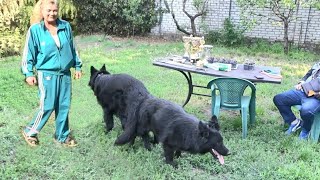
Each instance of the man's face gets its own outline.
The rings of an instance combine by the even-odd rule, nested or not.
[[[42,13],[44,20],[45,21],[49,23],[51,23],[55,22],[58,17],[58,6],[55,4],[45,4],[42,9]]]

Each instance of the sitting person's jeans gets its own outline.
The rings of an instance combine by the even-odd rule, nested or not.
[[[307,97],[305,93],[304,92],[300,90],[292,89],[276,95],[273,100],[280,113],[284,120],[284,121],[290,125],[292,121],[294,121],[296,118],[294,114],[291,109],[291,106],[297,105],[301,105],[300,114],[301,119],[303,120],[302,127],[304,129],[307,131],[310,131],[314,118],[314,114],[320,111],[320,100],[319,100],[314,97]]]

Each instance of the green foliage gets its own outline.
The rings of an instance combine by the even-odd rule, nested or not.
[[[74,4],[74,0],[59,0],[59,15],[65,19],[69,19],[74,20],[76,17],[77,12],[76,7]]]
[[[237,45],[241,44],[244,38],[243,33],[243,32],[239,27],[235,26],[229,18],[226,18],[224,22],[224,27],[222,33],[222,38],[221,40],[222,44],[229,46]]]
[[[90,34],[95,33],[101,33],[117,35],[124,36],[135,35],[148,33],[152,27],[156,24],[157,20],[155,6],[155,1],[145,0],[133,0],[129,1],[125,0],[74,0],[75,4],[78,10],[77,19],[77,31],[80,33]]]
[[[208,36],[207,34],[206,39],[208,42],[212,42],[222,44],[226,46],[236,46],[242,44],[244,39],[243,30],[238,26],[234,25],[230,19],[228,17],[224,22],[224,26],[222,30],[218,31],[209,31]]]
[[[129,29],[131,29],[131,33],[129,32],[127,33],[133,35],[138,34],[142,34],[150,32],[150,30],[156,23],[155,1],[145,0],[130,0],[132,1],[128,1],[128,6],[122,10],[125,17],[131,25],[132,27],[129,26]]]
[[[0,35],[1,33],[0,40],[0,57],[4,55],[9,55],[18,52],[21,46],[20,41],[21,37],[20,37],[22,32],[21,31],[18,26],[19,20],[17,17],[19,13],[21,8],[23,7],[24,1],[22,0],[13,1],[9,0],[3,0],[1,1],[0,2]]]
[[[4,56],[5,55],[11,55],[15,54],[20,51],[21,45],[21,34],[18,28],[15,28],[11,30],[7,30],[4,32],[0,30],[1,37],[0,38],[0,57]]]
[[[30,25],[30,17],[32,13],[33,8],[37,1],[35,0],[2,0],[0,3],[0,35],[1,33],[0,40],[0,57],[12,55],[20,53],[23,47],[24,37]],[[60,16],[68,18],[75,18],[76,10],[72,3],[73,3],[73,0],[59,0],[60,9],[60,13],[59,11]]]
[[[32,13],[34,4],[37,2],[35,1],[31,1],[27,3],[20,9],[19,15],[18,13],[17,15],[17,19],[20,21],[17,24],[17,25],[21,32],[22,36],[26,33],[30,25],[30,17]]]
[[[198,10],[196,11],[201,11],[201,10],[203,7],[204,6],[208,3],[208,0],[193,0],[192,2],[193,6]]]
[[[221,29],[219,32],[219,30],[216,30],[212,31],[208,31],[208,32],[205,36],[205,40],[206,44],[218,44],[220,43],[221,35],[222,37],[221,33]]]
[[[320,2],[316,2],[318,3],[315,3],[315,8],[319,10],[320,10]]]

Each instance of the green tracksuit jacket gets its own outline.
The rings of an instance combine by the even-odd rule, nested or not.
[[[28,31],[24,50],[22,60],[22,71],[27,77],[35,75],[33,74],[33,67],[38,71],[48,71],[52,73],[58,73],[58,74],[69,71],[71,67],[75,67],[76,70],[80,70],[82,64],[75,51],[73,40],[72,32],[70,24],[66,21],[59,19],[57,19],[58,36],[61,44],[60,48],[57,47],[50,33],[46,29],[43,20],[39,23],[32,25]]]

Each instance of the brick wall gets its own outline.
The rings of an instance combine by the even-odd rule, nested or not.
[[[305,8],[300,7],[297,13],[297,18],[290,23],[289,28],[289,40],[293,40],[297,44],[304,44],[305,42],[318,44],[320,41],[320,10]],[[233,23],[238,24],[240,23],[240,10],[236,3],[236,0],[231,0],[231,7],[230,4],[230,0],[210,0],[208,4],[208,13],[204,20],[207,29],[212,30],[217,30],[223,28],[223,21],[230,16]],[[283,41],[283,25],[275,22],[266,18],[261,18],[261,21],[251,30],[245,33],[246,37],[251,37],[268,39],[271,41]],[[177,29],[170,13],[164,13],[161,24],[152,29],[152,34],[158,35],[161,34],[182,34]],[[190,30],[190,24],[189,19],[182,11],[182,1],[176,0],[173,10],[175,14],[180,26],[185,27]],[[275,16],[273,16],[271,11],[267,9],[259,9],[258,13],[263,14],[274,19],[279,19]],[[189,0],[185,10],[193,15],[197,12],[191,4],[191,0]],[[206,29],[200,27],[201,17],[197,17],[197,26],[199,32],[204,32]],[[164,4],[159,4],[164,8]],[[295,11],[293,15],[296,15]]]

